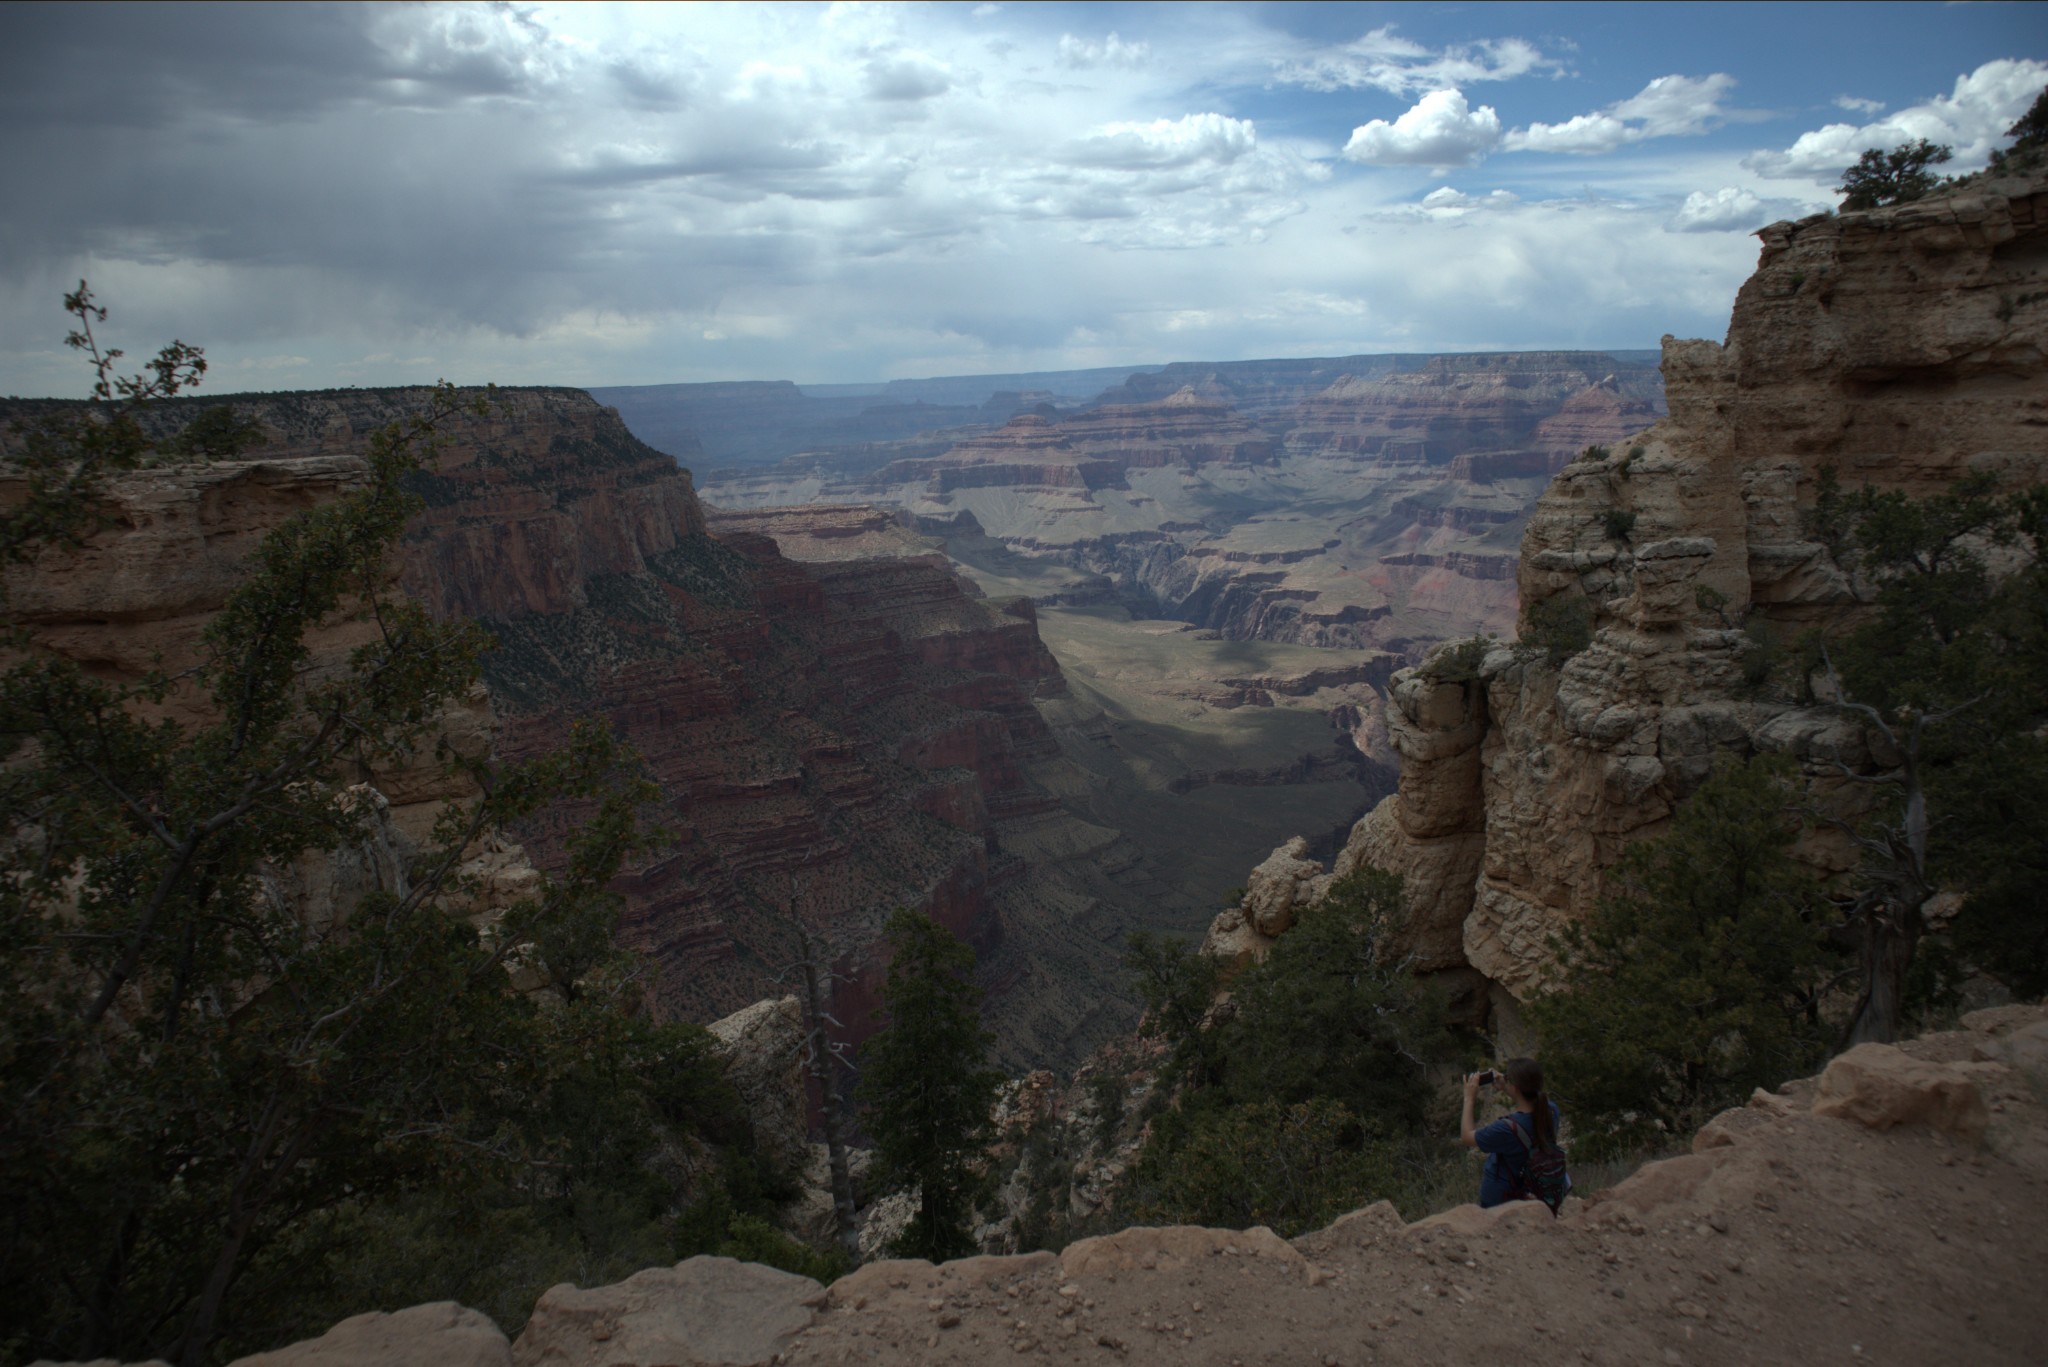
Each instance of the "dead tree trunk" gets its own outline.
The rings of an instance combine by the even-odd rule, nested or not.
[[[805,1033],[806,1066],[819,1088],[835,1216],[835,1231],[842,1249],[855,1264],[859,1263],[858,1226],[843,1126],[844,1107],[838,1079],[837,1058],[827,1030],[835,1022],[829,1011],[831,973],[820,958],[821,948],[807,932],[800,932],[802,951],[803,1009]]]

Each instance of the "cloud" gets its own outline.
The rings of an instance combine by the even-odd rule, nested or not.
[[[1893,112],[1882,119],[1863,125],[1836,123],[1802,134],[1791,146],[1780,151],[1759,151],[1743,159],[1743,167],[1767,178],[1804,180],[1832,186],[1867,148],[1889,148],[1922,138],[1953,147],[1958,169],[1980,166],[2048,81],[2048,62],[1999,58],[1957,79],[1952,93]]]
[[[1867,115],[1877,113],[1885,108],[1885,102],[1872,99],[1843,95],[1838,95],[1833,102],[1837,107],[1853,112]]]
[[[1057,53],[1059,64],[1070,68],[1083,69],[1103,66],[1133,68],[1143,65],[1149,54],[1149,45],[1143,41],[1127,43],[1113,30],[1100,44],[1079,39],[1070,34],[1062,34],[1058,44]]]
[[[1230,162],[1256,147],[1256,131],[1253,122],[1211,112],[1186,115],[1176,120],[1157,119],[1147,123],[1121,122],[1108,124],[1090,134],[1068,152],[1065,159],[1079,165],[1118,168],[1155,168],[1185,166],[1199,161]]]
[[[1605,111],[1576,116],[1559,124],[1534,123],[1506,134],[1502,144],[1510,150],[1593,155],[1610,152],[1626,144],[1651,138],[1705,134],[1729,116],[1720,101],[1736,84],[1734,77],[1716,72],[1703,78],[1669,75],[1653,79],[1636,95],[1609,105]]]
[[[1563,64],[1546,56],[1533,44],[1521,38],[1492,39],[1434,50],[1398,35],[1390,24],[1370,32],[1337,49],[1277,63],[1274,75],[1278,81],[1320,91],[1373,88],[1399,95],[1558,71]]]
[[[1471,164],[1501,144],[1501,123],[1492,106],[1469,107],[1462,92],[1454,88],[1429,92],[1395,121],[1373,120],[1354,129],[1342,153],[1346,159],[1372,165],[1411,165],[1447,167]]]
[[[1713,232],[1755,228],[1763,222],[1767,213],[1763,200],[1750,191],[1734,187],[1723,187],[1713,192],[1697,191],[1690,194],[1666,227],[1675,232]]]
[[[911,102],[925,100],[945,93],[951,86],[950,76],[942,67],[921,58],[876,58],[866,64],[867,91],[873,98],[884,101]]]
[[[1505,189],[1496,189],[1483,196],[1468,195],[1447,185],[1430,192],[1420,201],[1420,207],[1427,211],[1441,213],[1448,212],[1460,214],[1477,210],[1497,210],[1511,208],[1521,203],[1520,197]]]

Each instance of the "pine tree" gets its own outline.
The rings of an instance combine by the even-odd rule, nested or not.
[[[920,1203],[913,1221],[893,1245],[896,1255],[940,1261],[976,1251],[967,1223],[983,1183],[978,1162],[1000,1076],[984,1062],[992,1038],[977,1016],[980,994],[970,981],[975,962],[972,950],[926,915],[898,908],[884,928],[893,959],[882,991],[884,1027],[861,1050],[859,1097],[867,1108],[867,1127],[875,1139],[884,1181],[900,1189],[917,1188]]]
[[[1582,924],[1570,927],[1556,943],[1560,973],[1551,991],[1530,1004],[1530,1018],[1540,1035],[1548,1085],[1573,1120],[1576,1151],[1590,1157],[1625,1151],[1664,1134],[1683,1134],[1759,1086],[1769,1087],[1805,1071],[1820,1057],[1828,1034],[1815,1006],[1830,961],[1824,938],[1832,912],[1811,875],[1789,853],[1800,829],[1788,763],[1773,757],[1741,763],[1726,759],[1680,808],[1665,835],[1632,845],[1612,874],[1618,889]]]

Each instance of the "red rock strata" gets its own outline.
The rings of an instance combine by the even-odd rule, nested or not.
[[[639,750],[659,788],[672,844],[624,873],[621,937],[653,960],[657,1000],[673,1014],[709,1020],[770,993],[769,973],[795,957],[798,915],[861,980],[873,976],[878,925],[894,906],[924,908],[976,945],[996,982],[1026,979],[1031,966],[1006,960],[1006,890],[1029,882],[1028,871],[1000,850],[1002,825],[1057,806],[1025,780],[1024,762],[1053,748],[1031,699],[1065,688],[1028,603],[996,604],[971,593],[938,556],[809,564],[784,559],[768,537],[737,528],[723,541],[709,533],[687,470],[638,441],[580,390],[499,390],[486,417],[449,420],[433,468],[416,478],[428,508],[407,533],[399,582],[438,614],[482,619],[500,643],[484,664],[501,754],[512,759],[559,745],[575,717],[596,713]],[[38,573],[15,585],[16,601],[51,648],[133,673],[158,649],[185,653],[238,578],[238,560],[263,530],[362,477],[357,452],[375,427],[424,406],[428,390],[386,390],[234,398],[267,432],[256,459],[140,473],[116,489],[117,519],[63,575]],[[521,834],[537,863],[554,863],[581,812],[563,808]],[[152,420],[176,426],[204,405],[171,404]],[[861,986],[841,1011],[850,1026],[865,1025]],[[422,830],[442,792],[427,790],[412,831]]]

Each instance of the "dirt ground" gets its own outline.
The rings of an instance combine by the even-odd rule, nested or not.
[[[1692,1154],[1648,1166],[1615,1188],[1569,1203],[1561,1220],[1534,1204],[1485,1213],[1466,1206],[1409,1227],[1382,1204],[1287,1244],[1265,1231],[1135,1230],[1028,1257],[870,1264],[834,1285],[825,1307],[780,1357],[784,1363],[980,1364],[1019,1361],[1208,1364],[1382,1364],[1535,1361],[1607,1364],[2042,1364],[2048,1353],[2048,1009],[2001,1008],[1877,1058],[1883,1076],[1800,1081],[1718,1118],[1701,1132]],[[1856,1119],[1814,1113],[1827,1098]]]

